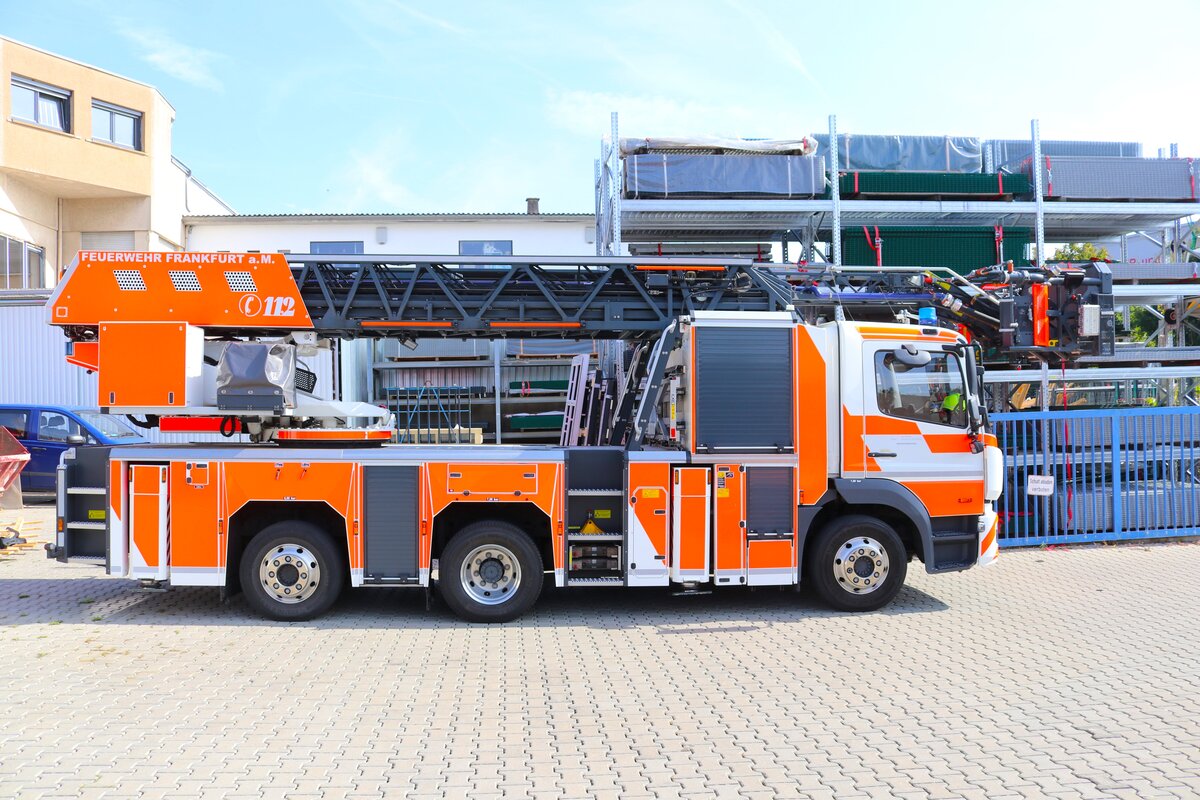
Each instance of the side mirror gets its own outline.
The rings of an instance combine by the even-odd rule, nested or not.
[[[893,350],[892,354],[895,361],[909,367],[922,367],[930,363],[931,359],[931,355],[929,351],[920,349],[911,343],[907,343]]]
[[[77,435],[71,435],[66,438],[66,443],[70,445],[82,445],[86,443],[86,437],[81,435],[75,434]]]

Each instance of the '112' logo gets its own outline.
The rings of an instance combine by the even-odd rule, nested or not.
[[[246,317],[255,317],[260,315],[270,317],[291,317],[295,315],[295,298],[288,296],[270,296],[263,299],[254,294],[248,294],[243,296],[239,304],[239,309]]]

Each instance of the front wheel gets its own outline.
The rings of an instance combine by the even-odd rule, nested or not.
[[[470,622],[507,622],[520,616],[532,607],[540,593],[543,581],[541,556],[536,546],[521,529],[509,523],[496,521],[482,521],[468,525],[456,534],[445,547],[440,556],[438,588],[446,603],[456,615]]]
[[[834,520],[822,529],[806,554],[805,563],[806,579],[816,590],[819,597],[830,606],[844,611],[872,611],[887,605],[899,591],[904,582],[907,569],[907,551],[899,536],[891,526],[876,518],[864,515],[849,515]]]
[[[313,524],[295,521],[282,521],[268,526],[254,537],[243,552],[240,569],[240,581],[248,603],[264,616],[282,621],[300,621],[315,618],[329,609],[340,594],[345,578],[345,566],[327,535]]]

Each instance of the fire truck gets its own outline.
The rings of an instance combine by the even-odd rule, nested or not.
[[[829,606],[846,611],[877,610],[895,597],[914,558],[929,574],[960,571],[995,561],[1003,460],[980,397],[984,359],[1047,359],[1112,349],[1112,279],[1103,265],[1021,272],[1003,266],[966,277],[916,269],[840,270],[722,259],[530,257],[472,257],[80,252],[47,303],[47,320],[67,334],[67,361],[97,374],[98,406],[166,431],[236,434],[244,441],[74,448],[59,465],[56,537],[48,556],[103,564],[108,573],[153,587],[208,586],[243,595],[256,611],[278,620],[307,620],[328,610],[344,588],[413,587],[436,594],[464,620],[504,623],[531,609],[548,581],[561,588],[660,587],[682,593],[809,585]],[[393,444],[395,425],[386,408],[318,398],[298,358],[334,339],[392,337],[408,343],[428,336],[620,339],[632,351],[624,390],[605,425],[588,443],[557,446]]]

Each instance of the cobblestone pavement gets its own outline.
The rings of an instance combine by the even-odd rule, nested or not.
[[[428,613],[418,592],[367,589],[349,592],[330,615],[313,623],[274,624],[254,617],[240,598],[225,606],[211,588],[144,593],[91,567],[49,563],[38,550],[0,553],[0,797],[668,797],[1200,797],[1200,544],[1171,544],[1008,552],[990,569],[938,577],[911,570],[910,585],[883,614],[832,614],[806,595],[769,589],[680,598],[654,590],[549,590],[533,614],[507,627],[464,625],[440,605]],[[25,513],[49,536],[49,508]]]

